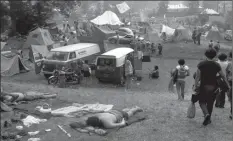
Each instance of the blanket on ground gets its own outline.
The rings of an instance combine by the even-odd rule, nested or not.
[[[146,112],[141,112],[139,113],[138,113],[129,118],[127,121],[128,126],[129,126],[134,123],[135,123],[148,119],[148,116]],[[103,131],[101,132],[93,132],[96,134],[102,136],[104,136],[110,133],[111,132],[117,131],[122,128],[125,128],[123,127],[119,128],[111,129],[99,129]],[[70,124],[71,128],[76,129],[74,130],[80,131],[78,130],[82,128],[75,128],[75,122]],[[99,131],[99,130],[97,127],[96,129]],[[85,132],[88,133],[90,134],[90,132]]]
[[[97,104],[81,104],[75,103],[71,106],[66,107],[62,108],[61,108],[54,110],[51,112],[53,116],[58,116],[75,117],[81,117],[89,113],[93,113],[104,112],[111,110],[113,107],[113,105],[108,105],[96,103]]]

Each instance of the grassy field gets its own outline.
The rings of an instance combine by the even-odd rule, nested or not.
[[[138,123],[136,123],[111,133],[104,137],[93,135],[91,136],[87,134],[78,132],[73,130],[67,126],[63,127],[73,136],[69,138],[57,128],[57,124],[67,125],[72,121],[78,120],[74,118],[53,118],[46,122],[32,127],[32,131],[50,128],[52,131],[47,133],[40,137],[42,141],[92,141],[90,140],[97,141],[232,141],[232,123],[228,118],[230,109],[228,101],[224,109],[214,109],[213,114],[213,123],[206,127],[202,127],[203,116],[198,104],[196,104],[196,116],[193,120],[186,117],[187,109],[189,105],[192,92],[191,88],[193,83],[192,77],[187,78],[185,100],[180,103],[177,99],[177,94],[167,92],[170,70],[176,66],[178,58],[184,58],[192,73],[196,70],[196,66],[201,58],[203,58],[205,47],[205,43],[201,46],[197,46],[190,43],[179,43],[175,44],[165,44],[164,47],[163,57],[154,57],[151,62],[143,63],[143,68],[142,73],[143,77],[142,81],[133,83],[131,90],[125,92],[123,88],[108,84],[99,84],[93,77],[93,81],[79,86],[73,86],[69,88],[56,88],[47,85],[47,82],[42,75],[35,75],[33,71],[9,77],[2,77],[2,81],[1,84],[5,90],[13,92],[37,91],[55,93],[59,95],[57,99],[62,100],[68,104],[75,102],[87,104],[88,103],[95,103],[112,104],[117,108],[122,108],[136,106],[142,107],[149,117],[149,119]],[[152,69],[153,65],[158,65],[160,70],[160,76],[159,80],[150,80],[148,77],[148,69]],[[225,52],[229,51],[230,47],[225,47],[221,51]],[[54,99],[49,102],[53,105]]]

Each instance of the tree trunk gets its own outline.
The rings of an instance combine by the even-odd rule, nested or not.
[[[14,36],[16,33],[16,19],[17,21],[14,9],[16,9],[17,5],[15,2],[16,1],[9,1],[10,5],[10,10],[11,24],[11,31],[9,36]]]

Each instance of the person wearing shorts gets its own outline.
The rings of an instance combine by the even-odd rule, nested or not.
[[[130,109],[116,110],[112,110],[105,112],[101,113],[97,113],[88,117],[82,118],[78,121],[74,123],[72,123],[69,125],[73,128],[81,128],[87,130],[91,128],[86,128],[89,127],[99,128],[110,129],[114,128],[123,127],[127,125],[126,119],[127,120],[132,116],[138,112],[140,112],[143,110],[137,106]]]

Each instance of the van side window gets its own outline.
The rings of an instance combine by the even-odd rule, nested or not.
[[[69,56],[69,59],[72,59],[76,58],[76,53],[75,52],[71,52]]]

